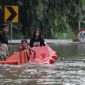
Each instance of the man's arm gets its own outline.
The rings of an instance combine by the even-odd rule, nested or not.
[[[35,58],[36,54],[35,50],[34,50],[30,47],[28,45],[28,49],[30,49],[33,53],[34,51],[34,56]]]

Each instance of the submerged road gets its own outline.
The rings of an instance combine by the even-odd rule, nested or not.
[[[61,44],[63,45],[57,44],[50,44],[51,47],[55,50],[56,50],[56,51],[58,55],[58,61],[56,61],[56,63],[51,65],[49,64],[37,65],[31,64],[27,64],[20,66],[19,64],[18,66],[14,65],[0,65],[0,85],[85,85],[85,44]],[[16,47],[16,46],[12,46],[12,50],[9,45],[10,51],[12,51],[16,49]],[[13,49],[14,48],[15,47],[15,49]]]

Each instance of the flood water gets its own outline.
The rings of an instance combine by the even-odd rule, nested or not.
[[[58,56],[58,60],[53,64],[52,65],[48,64],[38,65],[32,64],[18,65],[0,65],[0,85],[85,85],[85,44],[66,44],[58,45],[60,44],[57,44],[53,45],[49,45],[57,52]],[[12,49],[14,48],[9,48]]]

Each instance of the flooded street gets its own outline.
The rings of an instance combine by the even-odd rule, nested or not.
[[[18,65],[0,65],[0,85],[85,85],[85,44],[67,44],[61,45],[57,44],[55,45],[51,45],[52,48],[57,52],[58,56],[58,61],[57,59],[56,63],[52,64],[53,65],[48,64],[38,65],[31,64],[21,65],[22,66]]]

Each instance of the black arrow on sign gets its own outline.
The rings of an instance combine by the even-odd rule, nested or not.
[[[13,8],[11,7],[6,7],[9,11],[11,14],[6,21],[11,21],[15,18],[17,14]]]

